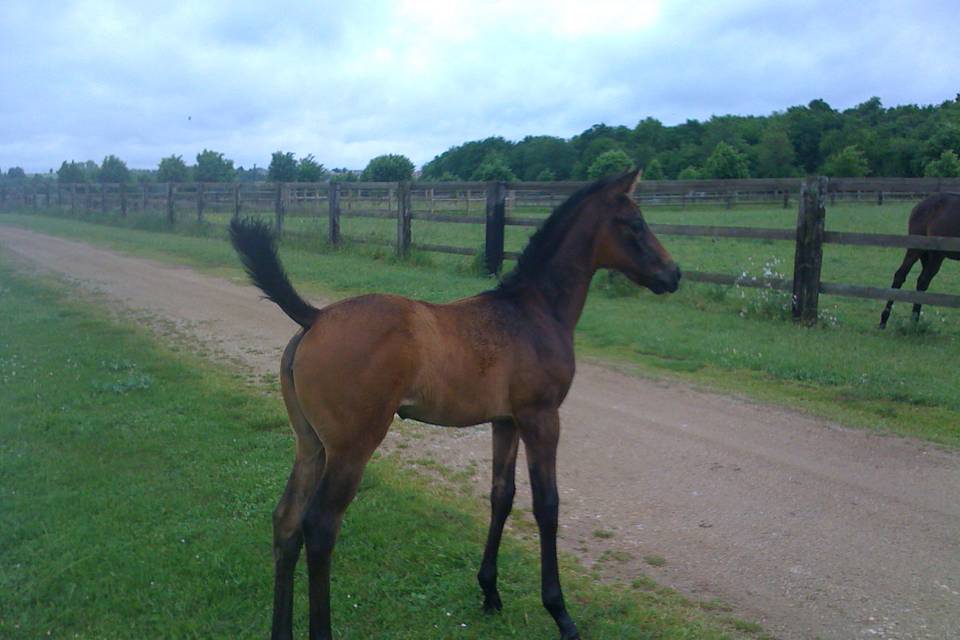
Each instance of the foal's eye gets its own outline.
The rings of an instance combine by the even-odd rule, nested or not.
[[[644,231],[646,227],[644,220],[641,218],[635,218],[628,221],[628,226],[635,232],[640,233]]]

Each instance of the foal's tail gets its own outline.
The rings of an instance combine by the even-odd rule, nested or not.
[[[314,322],[319,310],[303,299],[292,286],[277,255],[276,238],[267,224],[259,220],[233,218],[229,228],[231,241],[253,283],[264,292],[265,297],[277,304],[289,317],[307,330]]]

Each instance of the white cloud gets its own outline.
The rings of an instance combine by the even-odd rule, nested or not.
[[[518,138],[528,134],[572,135],[597,122],[631,125],[648,114],[670,123],[724,113],[765,113],[821,97],[842,108],[879,94],[885,104],[937,102],[955,95],[960,45],[952,27],[955,8],[949,3],[838,5],[824,2],[733,0],[711,3],[609,0],[586,3],[571,0],[398,2],[198,2],[186,4],[75,1],[69,4],[16,0],[5,3],[0,30],[0,167],[20,165],[34,172],[57,167],[63,159],[98,160],[113,152],[135,167],[152,167],[172,152],[190,159],[203,148],[216,148],[243,165],[265,164],[277,148],[315,156],[329,166],[362,167],[373,154],[404,153],[420,164],[454,144],[490,135]]]

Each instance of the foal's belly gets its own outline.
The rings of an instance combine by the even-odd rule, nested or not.
[[[511,413],[505,408],[484,406],[473,402],[468,402],[454,406],[447,404],[438,407],[429,402],[411,400],[402,404],[397,410],[397,415],[403,419],[411,419],[426,423],[440,426],[459,427],[466,427],[509,417]]]
[[[505,389],[494,388],[500,385],[483,385],[474,380],[473,384],[455,385],[447,384],[412,390],[402,401],[397,413],[402,419],[412,419],[422,422],[442,426],[462,427],[475,425],[510,416],[511,413]]]

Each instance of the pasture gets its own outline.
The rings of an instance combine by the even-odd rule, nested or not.
[[[27,279],[0,260],[0,366],[0,532],[0,635],[7,638],[263,637],[268,626],[271,578],[270,515],[292,455],[287,420],[274,391],[244,383],[241,376],[158,344],[133,324],[118,323],[61,284]],[[335,562],[334,601],[338,638],[549,638],[555,627],[540,605],[537,553],[532,544],[508,538],[504,543],[501,586],[506,608],[497,616],[482,615],[474,575],[484,540],[483,506],[406,470],[389,457],[377,457],[370,466],[344,526]],[[630,586],[598,584],[572,560],[564,559],[571,608],[577,613],[585,638],[757,638],[757,626],[716,612],[716,603],[693,604],[639,576]],[[304,630],[303,571],[298,574],[297,628]]]
[[[673,296],[658,298],[600,274],[577,331],[580,352],[617,362],[648,375],[678,377],[753,397],[803,408],[851,425],[924,438],[944,444],[960,444],[960,407],[955,392],[955,376],[947,375],[959,355],[960,311],[926,305],[920,324],[909,322],[909,304],[899,303],[885,332],[877,328],[882,302],[821,296],[819,326],[808,330],[791,324],[789,293],[687,283]],[[495,284],[480,274],[477,258],[415,251],[407,260],[397,260],[389,246],[349,243],[335,250],[326,245],[326,216],[287,214],[283,257],[294,280],[316,294],[337,297],[364,291],[386,291],[440,302],[466,296]],[[238,275],[235,259],[223,239],[228,214],[209,211],[201,224],[184,215],[171,235],[160,217],[87,215],[81,220],[31,215],[5,216],[8,221],[37,230],[89,240],[120,249]],[[751,275],[792,274],[792,241],[697,238],[664,236],[660,238],[684,269]],[[777,206],[752,205],[726,209],[719,207],[646,207],[645,214],[650,222],[792,228],[797,212]],[[823,280],[888,287],[903,250],[825,245]],[[827,208],[827,230],[903,234],[912,201],[889,202],[885,204],[839,202]],[[413,219],[413,243],[438,243],[477,249],[483,244],[483,226]],[[344,217],[341,221],[343,235],[389,242],[396,230],[395,220]],[[960,268],[949,260],[931,286],[931,292],[960,293]],[[531,227],[507,227],[506,249],[521,250]],[[546,215],[546,207],[521,212],[530,217]],[[911,288],[919,269],[905,287]]]

